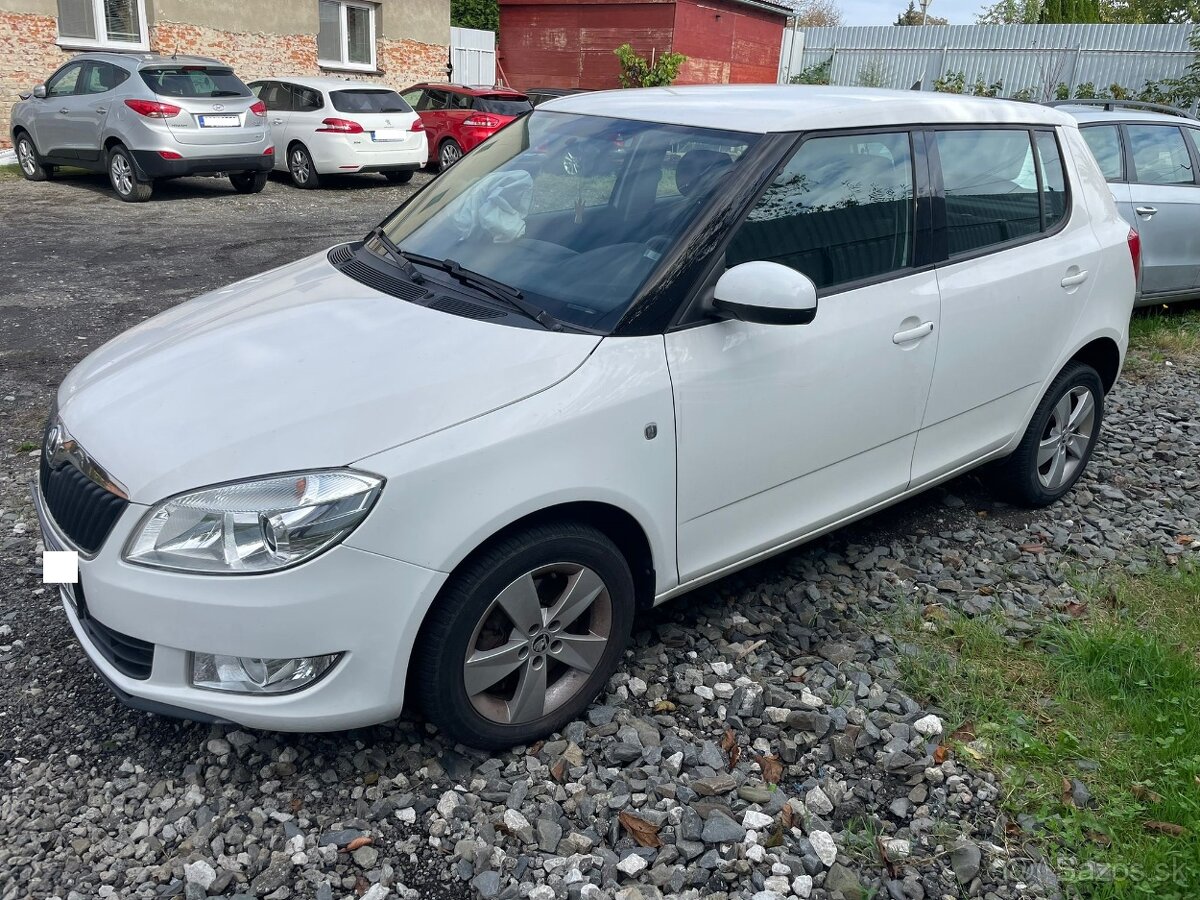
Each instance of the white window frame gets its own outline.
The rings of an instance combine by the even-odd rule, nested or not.
[[[355,71],[377,72],[377,24],[378,4],[356,0],[334,0],[339,5],[339,19],[338,23],[341,55],[339,60],[318,59],[318,65],[322,68]],[[348,19],[347,9],[352,7],[367,11],[369,17],[370,43],[370,63],[361,63],[350,61]]]
[[[137,7],[140,37],[137,42],[115,41],[108,38],[105,22],[104,0],[88,0],[93,6],[93,21],[96,25],[97,36],[91,39],[75,37],[65,37],[58,33],[56,42],[58,46],[69,49],[108,49],[149,51],[148,26],[146,11],[146,0],[135,0]],[[58,15],[56,10],[56,34],[58,27]]]

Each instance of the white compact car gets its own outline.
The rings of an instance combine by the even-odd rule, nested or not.
[[[373,82],[357,82],[334,78],[297,78],[256,80],[248,86],[265,105],[276,149],[275,169],[288,171],[296,187],[317,188],[322,175],[366,173],[382,173],[392,183],[406,183],[428,160],[428,144],[422,120],[396,91]]]
[[[981,465],[1013,502],[1042,507],[1069,492],[1089,461],[1125,351],[1139,249],[1072,117],[1037,105],[933,94],[792,86],[719,86],[577,94],[552,101],[504,129],[420,191],[362,241],[342,245],[208,294],[140,324],[86,358],[59,387],[35,493],[47,547],[79,550],[79,581],[62,591],[68,618],[88,657],[121,698],[142,709],[279,730],[337,730],[395,718],[408,694],[451,739],[491,747],[535,740],[581,714],[618,666],[635,613]]]

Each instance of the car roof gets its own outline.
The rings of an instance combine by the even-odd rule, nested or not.
[[[1063,104],[1057,108],[1071,115],[1081,124],[1122,121],[1131,122],[1145,122],[1179,124],[1190,122],[1196,124],[1194,119],[1187,116],[1118,106],[1111,109],[1095,106],[1073,106]]]
[[[403,90],[424,89],[436,89],[476,96],[484,96],[501,95],[517,97],[525,97],[524,93],[512,88],[501,86],[488,86],[447,83],[430,83],[426,82],[415,84]]]
[[[326,92],[330,91],[350,89],[394,90],[389,85],[379,82],[345,79],[334,77],[270,76],[262,78],[253,79],[252,83],[271,81],[288,83]]]
[[[617,90],[573,94],[547,101],[539,109],[756,133],[785,132],[820,129],[922,124],[1015,124],[1075,126],[1075,120],[1065,113],[1036,104],[979,97],[930,92],[805,85],[701,85]]]
[[[188,65],[215,66],[232,69],[231,65],[218,59],[191,55],[166,55],[155,53],[137,53],[97,50],[81,53],[76,58],[98,59],[111,62],[118,62],[127,67],[131,66],[136,69],[153,68],[161,66],[179,66]]]

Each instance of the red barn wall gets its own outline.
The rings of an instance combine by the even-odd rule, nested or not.
[[[648,0],[626,3],[591,0],[564,2],[560,0],[501,0],[498,60],[509,83],[518,88],[530,88],[539,86],[601,89],[619,87],[617,59],[613,52],[621,43],[630,43],[637,52],[649,58],[652,53],[661,53],[672,48],[676,4],[670,0]]]
[[[674,28],[674,50],[688,56],[676,83],[776,83],[780,51],[785,19],[783,15],[724,0],[679,0],[676,5]]]

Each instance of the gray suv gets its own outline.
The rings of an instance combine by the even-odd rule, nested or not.
[[[1200,298],[1200,121],[1175,108],[1131,101],[1072,101],[1051,103],[1074,116],[1108,183],[1122,215],[1138,233],[1141,239],[1142,281],[1138,307]]]
[[[74,57],[12,108],[12,138],[22,173],[28,180],[41,181],[51,176],[58,165],[107,172],[113,188],[121,200],[136,202],[150,199],[154,180],[191,175],[227,175],[238,192],[257,193],[264,188],[273,163],[273,148],[265,107],[227,65],[211,58],[91,52]]]

